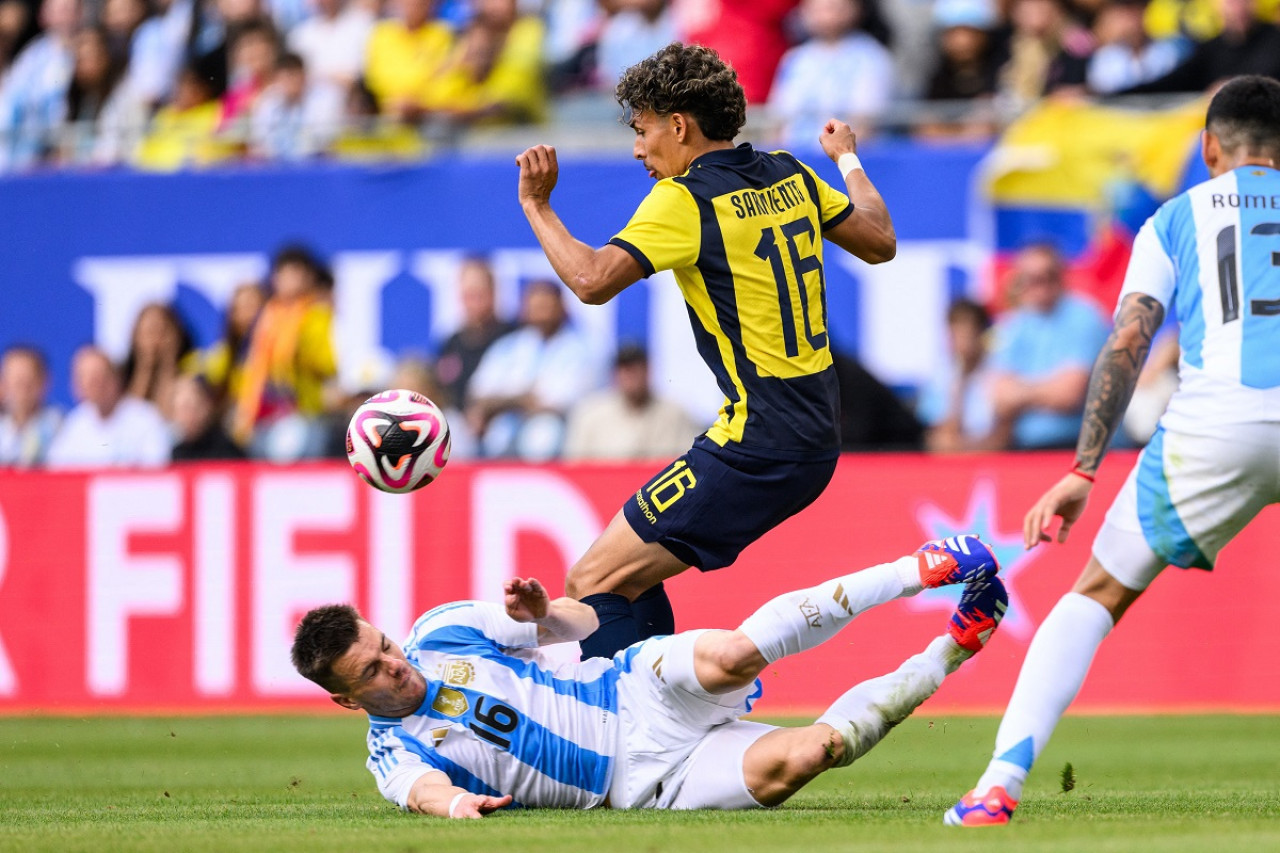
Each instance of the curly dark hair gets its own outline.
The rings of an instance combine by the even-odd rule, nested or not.
[[[311,609],[302,619],[296,630],[291,652],[292,664],[299,674],[331,692],[342,692],[345,686],[338,681],[332,671],[332,666],[358,639],[361,616],[354,606],[347,604],[332,604]]]
[[[626,70],[616,86],[615,97],[629,114],[648,110],[658,115],[669,115],[678,112],[692,116],[707,140],[732,142],[746,121],[746,98],[735,71],[721,59],[715,51],[705,47],[674,42]]]

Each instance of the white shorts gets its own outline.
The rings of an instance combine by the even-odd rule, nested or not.
[[[1221,436],[1195,435],[1158,428],[1110,508],[1093,544],[1093,555],[1108,573],[1131,590],[1143,591],[1166,565],[1211,570],[1221,549],[1267,505],[1280,502],[1280,423],[1233,425]]]
[[[743,756],[753,742],[776,727],[738,720],[760,694],[759,682],[728,694],[711,695],[698,683],[694,670],[694,643],[706,631],[692,631],[644,641],[623,652],[626,661],[619,685],[620,740],[608,802],[615,808],[708,808],[735,809],[760,807],[747,789],[743,773]]]

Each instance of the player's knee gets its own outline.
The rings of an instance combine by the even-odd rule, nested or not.
[[[787,754],[778,772],[783,780],[790,786],[798,787],[806,784],[822,772],[836,765],[844,750],[843,740],[833,731],[828,731],[826,727],[815,727],[810,735],[801,739]]]
[[[1105,569],[1095,557],[1090,560],[1081,576],[1077,581],[1072,591],[1090,598],[1097,602],[1108,610],[1114,622],[1118,622],[1120,618],[1142,593],[1142,590],[1134,590],[1125,586]]]
[[[841,765],[847,749],[847,744],[839,732],[829,726],[817,726],[819,733],[818,739],[820,743],[821,755],[818,759],[822,770]]]
[[[770,807],[779,805],[823,772],[837,765],[843,752],[843,742],[830,726],[818,724],[807,727],[777,729],[756,741],[744,756],[744,779],[757,802]]]
[[[751,683],[763,669],[766,662],[753,642],[742,631],[708,631],[699,639],[695,650],[699,679],[711,691],[734,689]]]
[[[622,579],[616,570],[601,561],[584,559],[573,565],[566,576],[565,585],[566,595],[576,599],[598,593],[622,593]]]
[[[566,594],[577,599],[597,593],[615,593],[633,599],[670,575],[663,566],[655,562],[653,552],[630,530],[625,521],[616,520],[570,569],[566,576]]]
[[[576,599],[580,599],[589,594],[590,579],[586,577],[583,572],[579,571],[578,566],[574,565],[566,575],[565,582],[565,594],[569,597]]]

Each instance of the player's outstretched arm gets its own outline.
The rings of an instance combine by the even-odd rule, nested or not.
[[[577,642],[588,636],[598,628],[598,618],[591,608],[572,598],[564,597],[551,600],[543,585],[536,579],[513,578],[504,583],[504,602],[508,616],[518,622],[535,622],[538,626],[538,645],[547,645],[564,642]]]
[[[515,158],[520,171],[518,196],[522,209],[553,268],[559,277],[582,302],[589,304],[603,304],[643,276],[644,272],[639,263],[625,251],[613,245],[607,245],[597,250],[573,237],[551,206],[550,197],[558,179],[558,165],[555,148],[545,145],[538,145],[526,150]]]
[[[1151,343],[1164,318],[1164,306],[1150,295],[1135,292],[1125,296],[1120,306],[1114,328],[1095,362],[1091,375],[1073,469],[1041,497],[1024,518],[1024,543],[1027,548],[1052,539],[1045,531],[1056,515],[1063,520],[1056,541],[1065,542],[1071,528],[1084,511],[1095,475],[1110,442],[1121,421],[1151,347]]]
[[[412,786],[406,806],[415,813],[455,819],[478,819],[491,812],[510,804],[512,800],[511,796],[496,797],[471,793],[453,785],[446,774],[438,771],[431,771],[419,778]]]
[[[847,172],[845,179],[846,189],[854,207],[853,213],[834,227],[824,232],[823,236],[857,257],[869,263],[881,263],[892,259],[896,254],[896,234],[888,209],[878,191],[868,178],[864,170],[859,167]],[[856,155],[856,136],[850,126],[833,118],[825,126],[819,138],[823,150],[838,166],[842,155]]]

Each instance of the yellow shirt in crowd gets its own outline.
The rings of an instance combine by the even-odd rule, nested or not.
[[[217,138],[217,131],[221,117],[221,104],[217,101],[211,101],[182,111],[168,106],[158,111],[153,119],[151,129],[141,141],[134,153],[133,162],[140,169],[154,171],[176,171],[188,166],[208,165],[235,156],[236,148]]]
[[[366,83],[377,99],[381,110],[385,112],[397,102],[408,101],[423,107],[428,106],[428,93],[434,77],[440,72],[448,57],[453,41],[452,33],[446,24],[433,21],[411,31],[400,20],[386,20],[377,24],[371,34],[367,46],[365,75]]]
[[[502,106],[504,120],[539,121],[545,117],[547,104],[543,76],[543,44],[546,27],[538,17],[524,15],[512,24],[501,51],[490,72],[483,80],[476,81],[460,61],[464,47],[461,40],[455,45],[448,65],[430,87],[426,104],[432,109],[467,113]]]
[[[1222,31],[1222,21],[1218,9],[1220,0],[1151,0],[1147,6],[1144,15],[1144,25],[1149,35],[1158,39],[1174,37],[1182,33],[1198,41],[1206,40],[1217,36]],[[1255,13],[1259,20],[1275,22],[1280,20],[1280,0],[1255,0]]]

